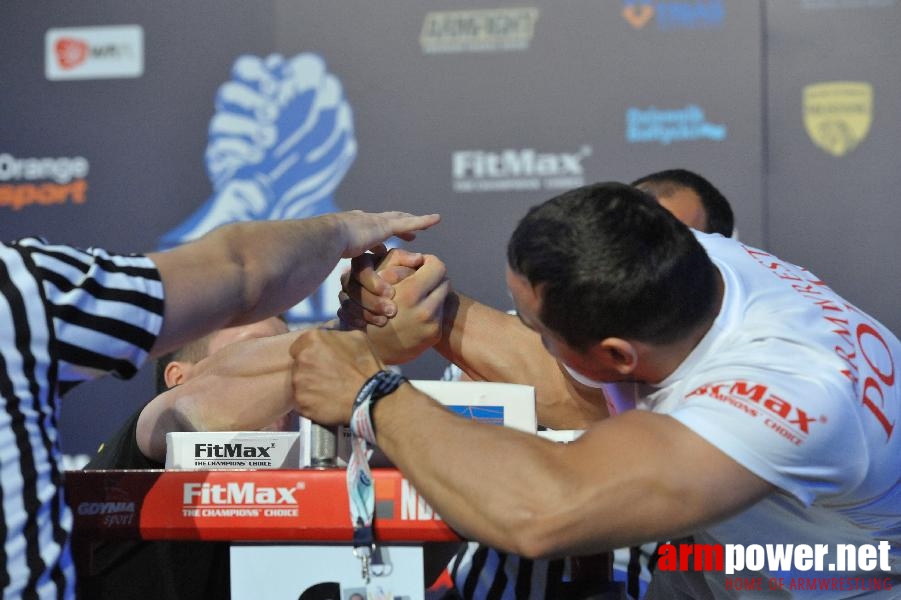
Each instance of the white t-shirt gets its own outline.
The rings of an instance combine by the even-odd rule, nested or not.
[[[634,407],[672,416],[752,472],[778,487],[778,491],[737,516],[695,534],[695,543],[726,544],[827,544],[829,552],[823,564],[835,563],[836,544],[876,544],[882,540],[890,541],[891,574],[880,570],[848,572],[778,571],[709,572],[655,572],[662,591],[655,598],[678,598],[677,589],[696,589],[688,597],[708,597],[697,588],[706,584],[716,598],[860,597],[862,589],[833,589],[807,593],[725,590],[726,579],[759,577],[806,578],[896,578],[894,591],[874,593],[874,597],[901,597],[901,431],[896,431],[901,415],[901,344],[889,330],[839,297],[810,272],[723,236],[696,234],[724,278],[725,292],[722,308],[711,329],[678,369],[656,387],[622,384],[604,385],[616,412]]]

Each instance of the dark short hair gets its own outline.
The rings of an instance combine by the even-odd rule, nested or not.
[[[726,237],[731,237],[734,230],[734,215],[730,204],[723,194],[705,178],[698,174],[685,169],[669,169],[650,174],[633,181],[632,185],[637,187],[658,197],[667,197],[680,188],[687,188],[695,192],[699,197],[706,215],[706,224],[704,231],[708,233],[718,233]]]
[[[211,339],[217,332],[218,330],[196,339],[175,350],[160,356],[155,363],[155,379],[156,393],[160,394],[166,391],[170,387],[166,384],[165,377],[165,370],[170,362],[181,361],[193,363],[197,363],[209,355],[209,344]],[[275,317],[287,324],[287,318],[285,314],[279,314]]]
[[[165,369],[170,362],[179,361],[184,361],[194,363],[198,362],[208,355],[209,342],[212,333],[189,343],[174,351],[168,353],[159,357],[155,364],[155,377],[156,393],[160,394],[166,391],[169,387],[165,380]]]
[[[516,227],[508,245],[508,262],[511,269],[524,277],[534,286],[543,285],[540,321],[574,348],[584,350],[592,343],[611,337],[627,338],[645,342],[663,344],[675,341],[701,323],[714,309],[716,292],[715,267],[691,231],[649,195],[634,187],[616,182],[603,182],[571,190],[532,208]]]

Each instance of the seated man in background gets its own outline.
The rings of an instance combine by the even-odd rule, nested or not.
[[[685,169],[670,169],[653,173],[639,178],[630,184],[655,197],[659,203],[685,224],[694,229],[708,233],[718,233],[726,237],[733,237],[735,228],[733,212],[729,202],[723,194],[705,178],[698,174]]]
[[[162,469],[165,461],[165,434],[171,431],[235,429],[244,430],[267,428],[271,430],[286,430],[291,418],[290,406],[284,400],[273,402],[277,394],[267,394],[268,390],[285,389],[276,384],[277,374],[267,386],[257,379],[254,386],[240,389],[219,398],[219,408],[214,411],[199,411],[191,394],[165,394],[166,390],[185,384],[204,370],[201,364],[207,357],[238,341],[276,336],[289,333],[284,320],[273,317],[252,324],[219,330],[162,357],[156,363],[157,396],[134,414],[98,451],[84,469]],[[184,599],[229,597],[229,543],[223,542],[176,541],[104,541],[95,544],[91,553],[90,572],[78,572],[79,596],[86,599],[154,598]],[[287,355],[282,348],[270,344],[264,360],[271,360],[274,367],[285,362]]]
[[[98,452],[85,469],[163,469],[166,453],[166,433],[178,431],[206,431],[287,430],[293,416],[290,345],[300,333],[289,331],[284,321],[275,317],[247,325],[222,329],[162,357],[156,364],[157,396],[136,412]],[[229,546],[228,542],[161,541],[107,541],[94,545],[90,572],[78,572],[79,593],[84,599],[184,599],[229,597]],[[415,272],[408,268],[393,267],[385,275],[390,279],[407,278],[406,285],[429,291],[395,319],[405,330],[416,331],[433,328],[421,343],[431,345],[439,331],[428,324],[440,322],[441,317],[427,311],[442,310],[448,288],[441,263],[420,261]],[[386,363],[399,364],[411,355],[424,350],[384,329],[374,332],[373,341]]]

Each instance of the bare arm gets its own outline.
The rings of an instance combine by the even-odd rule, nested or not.
[[[471,422],[455,415],[407,384],[378,403],[373,414],[379,446],[445,520],[463,535],[498,548],[529,557],[586,554],[651,540],[678,536],[733,515],[773,491],[772,485],[757,477],[672,418],[636,411],[597,423],[575,443],[561,445],[509,429]],[[290,350],[295,357],[294,386],[299,412],[318,422],[330,424],[348,421],[351,401],[366,377],[381,367],[358,332],[312,332],[300,337]],[[341,364],[341,369],[323,370],[324,364]]]
[[[189,367],[190,373],[185,382],[157,396],[144,407],[138,421],[136,435],[140,450],[147,457],[160,462],[165,459],[167,433],[175,431],[234,431],[259,429],[270,424],[294,408],[290,378],[292,363],[288,350],[299,333],[294,332],[270,337],[245,340],[231,344]],[[397,364],[410,357],[410,346],[404,338],[407,329],[432,326],[432,338],[439,336],[440,314],[449,285],[444,278],[444,265],[432,257],[426,257],[425,264],[417,271],[409,274],[410,282],[399,286],[399,295],[404,298],[408,292],[417,295],[410,309],[403,311],[393,319],[390,327],[377,328],[371,339],[374,348],[385,363]]]
[[[184,383],[157,396],[143,408],[137,424],[136,437],[140,451],[150,459],[161,462],[165,459],[167,433],[175,431],[236,431],[261,429],[293,409],[291,378],[292,363],[288,351],[298,333],[287,333],[282,335],[248,340],[231,344],[193,365],[191,377]]]
[[[557,362],[543,347],[540,336],[522,324],[518,318],[478,302],[460,293],[452,292],[446,303],[441,337],[435,347],[442,355],[458,366],[473,380],[504,382],[525,384],[535,387],[539,424],[556,429],[585,429],[596,420],[608,416],[605,399],[601,390],[583,386],[566,375]]]
[[[421,268],[422,255],[393,249],[380,264],[373,256],[362,257],[355,262],[352,272],[345,279],[341,315],[346,322],[370,322],[367,330],[373,339],[391,336],[396,340],[394,354],[413,357],[434,343],[437,351],[462,369],[473,380],[528,384],[536,388],[539,424],[556,429],[583,429],[596,420],[608,416],[605,399],[601,391],[581,385],[570,378],[541,344],[540,337],[521,323],[517,318],[478,302],[458,292],[449,291],[442,311],[435,311],[430,305],[424,306],[423,298],[434,298],[428,292],[436,279],[424,277],[408,278],[398,282],[396,269]],[[402,319],[408,313],[432,318]],[[406,353],[399,348],[401,342],[407,346]],[[380,333],[380,327],[395,333]]]
[[[560,445],[511,430],[463,422],[407,385],[402,391],[378,404],[374,413],[379,446],[443,518],[464,535],[502,549],[530,557],[544,557],[587,554],[654,540],[675,538],[733,515],[773,491],[772,487],[672,418],[636,410],[596,424],[575,443]]]
[[[394,235],[411,240],[414,231],[429,227],[439,221],[437,214],[419,217],[399,212],[374,214],[350,211],[301,220],[248,222],[223,226],[196,241],[169,251],[149,255],[158,267],[166,294],[164,325],[151,353],[157,356],[214,329],[255,321],[281,312],[309,294],[322,282],[340,258],[357,256]]]

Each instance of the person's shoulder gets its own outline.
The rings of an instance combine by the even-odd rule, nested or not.
[[[83,469],[88,470],[117,469],[161,469],[163,465],[147,458],[140,450],[136,437],[137,424],[143,407],[126,420],[112,436],[100,445],[97,452]]]

